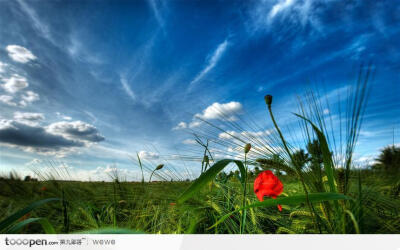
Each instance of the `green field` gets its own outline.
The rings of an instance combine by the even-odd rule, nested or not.
[[[178,196],[192,183],[186,182],[155,182],[151,183],[119,182],[69,182],[61,181],[29,182],[8,178],[0,181],[0,218],[5,218],[36,201],[58,196],[59,201],[52,201],[36,208],[13,223],[14,225],[33,218],[45,218],[57,233],[71,233],[101,229],[107,232],[114,232],[120,229],[124,232],[157,233],[169,234],[196,233],[239,233],[241,212],[234,213],[216,227],[210,228],[218,219],[241,206],[242,194],[239,181],[233,177],[225,182],[216,180],[205,186],[192,198],[181,204],[177,203]],[[357,185],[351,186],[349,194],[354,200],[346,201],[349,212],[343,213],[345,224],[338,228],[333,228],[331,224],[339,218],[331,219],[330,223],[324,214],[323,203],[313,203],[313,207],[320,220],[321,233],[400,233],[400,212],[399,182],[394,178],[379,176],[371,171],[364,171],[359,174],[353,172],[355,181],[362,180],[361,199]],[[304,202],[296,205],[283,205],[283,211],[279,212],[276,206],[252,208],[247,210],[245,233],[320,233],[307,207]],[[295,179],[284,175],[281,179],[285,187],[282,197],[303,194],[302,185]],[[37,220],[20,228],[14,232],[24,233],[43,233],[45,229]],[[249,204],[258,201],[252,190],[252,180],[250,176],[248,186],[250,192],[247,198]]]

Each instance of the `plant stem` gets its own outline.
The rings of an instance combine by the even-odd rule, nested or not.
[[[301,170],[297,163],[292,156],[285,140],[280,129],[279,128],[275,120],[274,116],[272,112],[271,105],[267,104],[270,116],[277,131],[279,135],[285,149],[285,150],[289,156],[291,161],[295,166],[297,174],[301,182],[306,198],[306,202],[311,213],[313,218],[314,222],[316,222],[316,213],[314,209],[309,200],[308,190],[307,189],[302,175]],[[318,222],[317,221],[317,225],[320,233],[322,233],[321,228]]]
[[[154,169],[151,174],[149,180],[149,184],[151,181],[151,179],[153,175],[156,170],[157,169]]]
[[[144,181],[144,176],[142,164],[138,153],[137,152],[137,156],[140,168],[141,168],[142,177],[142,181],[141,179],[143,185]]]
[[[243,181],[244,185],[243,192],[243,196],[242,207],[245,207],[246,205],[247,181],[248,170],[247,163],[247,153],[245,153],[245,176],[243,176]],[[245,225],[246,221],[247,211],[245,208],[242,213],[240,228],[240,234],[243,234],[245,230]]]

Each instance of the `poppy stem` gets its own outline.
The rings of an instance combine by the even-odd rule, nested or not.
[[[280,129],[275,120],[272,110],[271,106],[272,100],[272,96],[266,96],[265,98],[270,116],[273,123],[278,133],[283,145],[285,150],[289,156],[289,157],[291,161],[294,165],[296,169],[296,172],[299,178],[306,196],[306,202],[309,209],[312,215],[313,221],[317,223],[316,224],[318,228],[320,233],[322,233],[321,227],[315,217],[316,217],[316,213],[309,199],[308,191],[304,181],[304,179],[301,172],[301,168],[291,154],[286,142]]]

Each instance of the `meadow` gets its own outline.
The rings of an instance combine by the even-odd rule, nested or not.
[[[373,165],[360,166],[355,163],[353,157],[368,96],[368,73],[359,76],[353,91],[349,91],[348,104],[343,120],[343,137],[338,138],[328,130],[332,118],[323,115],[323,109],[318,97],[312,93],[299,102],[299,111],[292,115],[299,120],[298,129],[302,131],[305,139],[302,147],[296,146],[279,126],[272,110],[273,96],[265,95],[267,110],[274,129],[273,133],[266,135],[267,139],[263,140],[250,133],[233,134],[228,131],[229,126],[240,129],[238,122],[226,121],[223,128],[211,123],[207,131],[199,131],[192,133],[198,144],[204,148],[203,155],[193,158],[191,163],[201,168],[200,175],[190,180],[174,180],[169,172],[163,172],[168,165],[145,165],[138,156],[137,165],[141,170],[151,173],[149,180],[129,182],[119,175],[117,169],[109,182],[87,182],[60,180],[57,175],[37,173],[36,179],[29,177],[23,178],[12,172],[0,179],[0,233],[126,233],[179,234],[307,234],[312,233],[345,234],[362,233],[373,234],[400,233],[400,148],[392,144],[383,149]],[[210,141],[223,146],[231,145],[238,148],[242,158],[215,159],[215,150],[208,145]],[[216,138],[220,132],[228,133],[234,140],[227,141]],[[157,177],[157,181],[151,181],[152,176]]]
[[[242,195],[240,182],[235,176],[226,181],[218,179],[210,183],[193,198],[182,204],[177,203],[179,196],[190,186],[191,182],[154,182],[150,183],[132,182],[97,182],[35,181],[27,182],[14,177],[1,180],[0,203],[0,218],[6,218],[19,210],[27,207],[35,202],[57,197],[60,199],[47,202],[18,217],[5,232],[18,233],[74,233],[80,232],[127,233],[148,233],[181,234],[188,233],[213,234],[217,233],[232,234],[240,232],[241,212],[234,213],[221,223],[210,229],[221,217],[241,207]],[[352,188],[348,195],[354,197],[362,196],[361,202],[356,200],[349,207],[353,212],[345,212],[346,224],[341,228],[333,228],[329,227],[323,212],[322,204],[312,203],[321,221],[322,233],[400,233],[400,215],[399,184],[396,179],[378,175],[372,171],[367,170],[353,175],[352,179],[362,178],[361,196],[356,185]],[[304,201],[295,205],[282,205],[283,209],[279,211],[276,206],[249,208],[247,212],[245,233],[320,233]],[[285,186],[284,197],[292,197],[303,193],[301,183],[293,177],[281,176],[281,180]],[[258,198],[251,192],[247,198],[248,204],[256,203]],[[252,182],[255,177],[249,176],[248,190],[252,190]],[[16,226],[24,222],[21,227]]]

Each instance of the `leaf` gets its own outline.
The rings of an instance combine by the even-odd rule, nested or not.
[[[26,207],[18,211],[0,222],[0,232],[3,231],[12,224],[25,215],[34,209],[46,203],[53,201],[60,201],[60,199],[58,198],[47,198],[49,199],[44,199],[33,203]]]
[[[23,227],[31,223],[36,222],[40,220],[40,218],[30,218],[25,220],[24,220],[14,225],[9,229],[5,231],[5,233],[12,234],[18,233]]]
[[[242,210],[251,208],[260,207],[266,207],[277,206],[278,204],[283,205],[295,205],[306,202],[306,195],[297,195],[295,196],[283,197],[275,199],[270,199],[260,202],[255,202],[245,207],[242,207],[231,212],[223,216],[212,226],[207,229],[211,229],[224,221],[233,214]],[[323,193],[313,193],[308,195],[309,201],[312,202],[319,202],[337,200],[347,200],[352,198],[342,194],[336,193]]]
[[[337,188],[335,184],[334,169],[331,153],[325,136],[317,126],[311,121],[303,116],[300,115],[295,113],[295,115],[304,120],[308,122],[312,127],[317,135],[320,145],[322,153],[323,159],[324,167],[328,180],[329,187],[331,192],[337,192]]]
[[[346,209],[345,212],[347,214],[348,214],[352,222],[353,222],[354,228],[357,234],[360,234],[360,231],[358,223],[354,216],[354,214],[350,211]]]
[[[10,234],[14,234],[19,232],[22,228],[29,224],[36,222],[39,222],[41,225],[43,229],[46,234],[56,234],[56,232],[54,228],[49,222],[46,218],[29,218],[14,225],[8,230],[6,230],[6,233]]]
[[[245,177],[246,173],[243,163],[241,161],[230,159],[224,159],[217,162],[212,166],[197,179],[193,182],[191,186],[181,194],[177,201],[178,203],[182,203],[191,197],[204,186],[215,178],[219,172],[223,170],[229,163],[235,163],[238,167],[241,173],[241,180],[243,186],[244,175]]]

